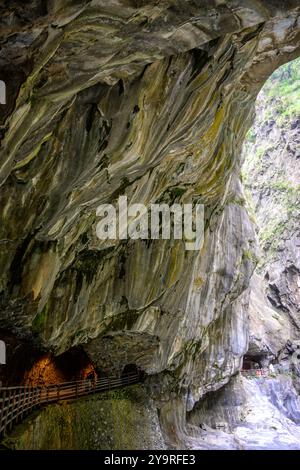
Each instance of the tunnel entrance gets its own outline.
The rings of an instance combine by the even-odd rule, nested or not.
[[[6,344],[7,353],[6,364],[0,366],[0,380],[3,386],[25,385],[28,386],[42,386],[71,381],[84,380],[93,374],[95,378],[99,376],[99,372],[81,347],[77,348],[73,348],[63,354],[56,356],[50,352],[42,351],[37,348],[33,345],[7,334],[1,334],[0,337]]]
[[[242,369],[246,371],[247,370],[257,369],[260,368],[260,365],[257,359],[256,359],[251,356],[247,356],[247,355],[243,357],[243,362]]]
[[[126,376],[124,375],[139,373],[139,368],[135,365],[137,364],[128,364],[123,368],[122,375],[122,376]]]
[[[132,363],[125,365],[125,366],[122,371],[121,376],[121,377],[124,382],[125,383],[128,377],[136,375],[137,377],[138,375],[141,380],[144,376],[144,372],[136,365],[136,364]]]
[[[95,368],[84,351],[80,348],[74,348],[58,356],[54,356],[48,352],[37,358],[30,368],[25,371],[23,380],[24,384],[32,386],[41,385],[48,385],[65,382],[83,380],[97,377],[97,373]]]

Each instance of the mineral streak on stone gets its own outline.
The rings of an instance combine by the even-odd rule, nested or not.
[[[82,345],[98,366],[121,369],[128,363],[135,363],[149,374],[153,395],[161,409],[161,423],[172,445],[179,445],[181,433],[185,433],[185,414],[204,393],[221,388],[240,367],[248,342],[247,309],[249,281],[256,263],[256,242],[254,230],[243,203],[243,191],[240,179],[241,145],[252,122],[255,98],[261,86],[275,68],[300,54],[299,1],[257,1],[124,1],[54,2],[33,1],[29,6],[17,1],[6,3],[1,12],[0,55],[1,77],[7,84],[7,107],[1,106],[0,227],[0,319],[2,327],[59,354],[76,345]],[[205,203],[205,241],[200,253],[184,251],[184,241],[126,241],[100,242],[96,237],[96,207],[101,203],[115,203],[120,195],[127,195],[129,203],[180,202]]]

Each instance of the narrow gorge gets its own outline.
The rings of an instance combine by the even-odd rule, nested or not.
[[[119,376],[129,371],[139,371],[144,381],[129,387],[41,408],[1,438],[4,449],[300,449],[300,301],[300,148],[300,9],[298,0],[110,0],[33,0],[28,2],[4,1],[0,7],[0,79],[5,86],[5,103],[0,105],[0,338],[7,346],[7,364],[0,366],[1,385],[43,385],[86,379],[93,374]],[[204,205],[204,240],[200,250],[186,250],[186,239],[98,239],[98,207],[102,204],[116,205],[120,196],[126,196],[129,204]],[[248,376],[255,370],[268,370],[267,376]]]

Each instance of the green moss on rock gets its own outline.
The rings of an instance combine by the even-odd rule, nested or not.
[[[12,433],[3,440],[2,444],[7,448],[19,450],[25,449],[30,450],[65,449],[69,450],[80,449],[98,450],[103,449],[111,450],[122,449],[126,450],[137,449],[161,449],[165,448],[158,421],[157,410],[149,399],[144,387],[140,385],[120,389],[71,402],[65,402],[61,404],[50,405],[39,411],[34,413],[21,424],[15,427]]]

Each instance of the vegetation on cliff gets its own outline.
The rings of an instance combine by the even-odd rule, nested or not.
[[[254,125],[248,133],[244,150],[245,161],[243,167],[243,178],[248,198],[253,196],[252,208],[256,216],[259,237],[263,251],[261,262],[262,266],[268,261],[276,259],[278,251],[282,249],[284,241],[294,233],[298,225],[300,214],[299,202],[300,198],[300,173],[298,161],[300,157],[300,58],[284,65],[275,71],[265,84],[258,97],[256,107],[256,119]]]

